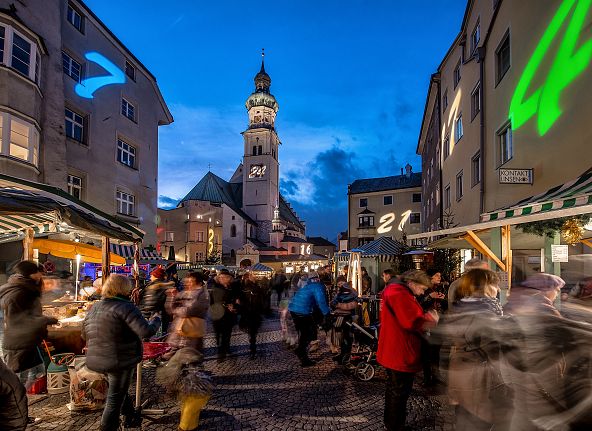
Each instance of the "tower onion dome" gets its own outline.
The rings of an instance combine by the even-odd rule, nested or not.
[[[262,53],[262,62],[260,71],[256,75],[254,79],[255,87],[255,91],[249,97],[246,102],[246,107],[249,111],[252,107],[263,106],[270,108],[277,112],[279,108],[279,106],[274,96],[270,92],[271,78],[266,72],[264,66],[264,53]]]

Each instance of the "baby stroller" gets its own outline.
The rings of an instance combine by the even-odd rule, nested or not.
[[[378,324],[365,327],[361,326],[354,322],[348,323],[351,327],[354,338],[351,354],[343,358],[343,364],[347,370],[353,373],[355,377],[362,381],[369,381],[374,377],[377,365],[376,358],[376,354],[378,347]]]

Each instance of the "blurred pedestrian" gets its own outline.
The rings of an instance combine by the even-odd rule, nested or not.
[[[321,283],[317,273],[313,271],[308,274],[308,283],[297,291],[291,301],[288,307],[296,328],[299,333],[299,344],[295,351],[301,362],[302,367],[313,366],[316,362],[310,359],[308,355],[308,347],[311,341],[316,339],[317,329],[317,323],[313,315],[316,306],[324,318],[323,326],[328,330],[331,326],[329,319],[330,310],[327,303],[325,295],[324,287]]]
[[[170,282],[165,281],[167,275],[164,269],[160,267],[156,267],[150,274],[150,281],[142,291],[139,308],[146,319],[158,312],[162,317],[162,323],[161,330],[163,334],[167,333],[169,324],[171,320],[165,309],[165,305],[167,296],[167,290],[175,288],[174,282],[170,281]]]
[[[271,284],[272,289],[276,292],[277,296],[277,306],[279,307],[280,303],[282,299],[284,290],[286,286],[287,279],[284,273],[280,270],[274,274]]]
[[[101,431],[114,431],[119,429],[120,412],[124,415],[126,426],[138,426],[141,422],[141,417],[135,411],[128,394],[128,390],[135,366],[142,361],[142,340],[155,334],[160,324],[160,318],[156,315],[148,322],[137,307],[129,299],[131,292],[131,283],[127,277],[117,274],[110,274],[103,286],[103,299],[92,306],[83,323],[82,337],[87,343],[86,366],[91,370],[106,374],[108,381],[108,393],[100,424]]]
[[[440,379],[438,377],[439,356],[441,344],[428,330],[423,335],[421,350],[423,370],[423,386],[428,387],[436,385]],[[418,299],[425,313],[433,309],[439,313],[444,312],[445,294],[442,290],[441,283],[441,272],[435,268],[429,268],[426,272],[429,277],[432,284]]]
[[[257,335],[262,322],[262,315],[265,310],[265,292],[262,287],[257,281],[252,272],[246,272],[242,278],[242,287],[240,299],[240,318],[239,327],[248,333],[249,337],[250,351],[250,355],[251,359],[255,359],[256,355]]]
[[[210,293],[210,310],[209,314],[212,321],[215,332],[218,351],[218,360],[222,362],[230,351],[230,345],[232,330],[237,320],[237,316],[240,292],[233,288],[234,276],[227,270],[223,268],[215,278],[213,286]]]
[[[0,404],[3,408],[0,408],[0,429],[4,431],[24,431],[28,423],[28,403],[25,386],[21,383],[17,375],[7,367],[5,363],[0,358]]]
[[[38,347],[42,340],[47,337],[47,326],[58,323],[56,318],[43,316],[41,303],[42,283],[43,273],[39,266],[31,261],[22,261],[15,266],[14,274],[10,276],[7,283],[0,287],[0,304],[4,317],[4,331],[2,343],[3,359],[9,369],[18,374],[21,381],[28,390],[36,380],[45,374],[45,370],[40,352]]]
[[[380,315],[380,330],[377,357],[378,362],[387,369],[387,377],[384,414],[384,423],[387,431],[400,431],[405,429],[407,402],[411,392],[415,373],[421,370],[421,333],[430,325],[437,323],[438,315],[434,310],[425,313],[415,298],[425,292],[431,284],[430,277],[424,272],[420,270],[411,270],[402,274],[400,279],[392,279],[383,291]]]
[[[175,353],[178,350],[185,347],[190,347],[200,352],[203,350],[203,340],[206,330],[206,320],[210,302],[209,294],[205,286],[206,277],[201,273],[197,272],[189,272],[183,279],[183,290],[175,294],[176,290],[170,290],[167,298],[166,309],[173,318],[169,333],[167,340],[171,347],[171,351],[164,355],[163,359],[170,359]]]
[[[352,346],[351,324],[356,313],[356,309],[358,304],[358,294],[356,290],[352,288],[350,284],[346,282],[345,277],[341,276],[337,280],[338,290],[337,294],[330,304],[333,310],[334,320],[333,326],[335,331],[339,336],[334,337],[334,341],[339,340],[340,350],[339,354],[333,357],[334,362],[342,363],[348,359],[351,352]]]
[[[483,269],[485,270],[490,269],[488,263],[478,258],[473,258],[468,261],[464,264],[465,273],[473,269]],[[450,284],[448,291],[448,310],[452,310],[455,301],[457,301],[456,291],[461,282],[460,277]]]
[[[367,296],[372,294],[372,279],[368,274],[367,270],[365,267],[361,267],[362,279],[362,295]]]
[[[474,431],[496,429],[507,429],[511,412],[512,402],[511,394],[502,377],[500,366],[501,349],[500,318],[503,314],[501,306],[496,297],[498,290],[498,277],[493,271],[482,269],[473,269],[463,275],[455,295],[458,299],[455,305],[453,313],[448,315],[445,323],[438,329],[452,340],[454,346],[450,358],[448,386],[450,399],[456,406],[456,431]]]

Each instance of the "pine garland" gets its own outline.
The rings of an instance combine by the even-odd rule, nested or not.
[[[560,232],[562,227],[567,220],[573,219],[579,222],[582,226],[587,224],[591,220],[592,216],[587,214],[567,217],[524,223],[516,226],[525,233],[534,234],[540,236],[545,236],[551,238],[555,236],[555,234]]]

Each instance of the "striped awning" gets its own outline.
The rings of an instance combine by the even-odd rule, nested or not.
[[[127,260],[134,260],[134,245],[124,245],[111,243],[110,246],[111,252],[123,257]],[[139,248],[139,255],[140,261],[159,261],[163,260],[162,256],[156,251],[148,250],[144,248]]]
[[[249,271],[264,272],[273,272],[273,269],[261,263],[256,263],[256,264],[248,268]]]
[[[10,237],[29,228],[33,228],[35,234],[42,234],[48,232],[56,232],[56,224],[59,219],[58,213],[51,211],[47,213],[32,214],[8,215],[0,214],[0,238]]]
[[[587,213],[590,209],[584,207],[592,205],[592,168],[574,180],[552,188],[543,193],[524,199],[511,206],[487,213],[481,214],[481,221],[486,222],[530,215],[537,213],[549,213],[549,218],[554,218],[553,212],[558,210],[582,207],[582,213]]]
[[[362,257],[399,256],[407,250],[407,246],[399,241],[394,240],[389,237],[381,237],[359,247],[362,252]]]

